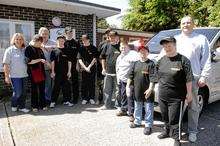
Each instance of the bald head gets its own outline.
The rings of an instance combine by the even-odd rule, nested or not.
[[[181,29],[183,34],[188,35],[190,35],[192,33],[194,26],[194,21],[192,17],[190,16],[186,16],[182,18],[181,21],[181,25],[180,23]]]

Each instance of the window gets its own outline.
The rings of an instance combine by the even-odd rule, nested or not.
[[[28,44],[28,43],[31,39],[31,38],[34,34],[34,22],[27,21],[11,20],[4,19],[0,19],[0,65],[0,71],[2,71],[2,62],[3,56],[5,49],[9,47],[10,45],[10,39],[13,35],[15,33],[22,33],[24,35],[26,42],[24,43]]]

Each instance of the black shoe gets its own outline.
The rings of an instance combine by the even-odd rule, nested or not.
[[[158,134],[158,138],[161,139],[168,138],[169,136],[168,132],[167,131],[163,131],[159,136]]]
[[[174,145],[175,146],[181,146],[181,144],[179,140],[175,140]]]
[[[150,135],[152,132],[152,128],[148,127],[145,127],[143,132],[145,136],[146,135]]]
[[[127,116],[127,113],[123,111],[120,110],[117,114],[116,112],[116,116]]]
[[[134,128],[141,127],[141,125],[138,125],[132,122],[129,126],[130,128]]]

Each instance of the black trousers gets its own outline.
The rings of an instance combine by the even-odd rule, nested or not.
[[[181,101],[178,101],[170,102],[160,99],[159,100],[159,104],[161,112],[162,118],[162,119],[165,123],[165,131],[166,129],[168,133],[169,132],[170,137],[174,138],[174,139],[178,140],[179,127],[178,123],[179,124],[180,111]]]
[[[131,96],[127,97],[128,103],[128,112],[129,116],[132,116],[134,113],[134,88],[135,87],[131,86]]]
[[[95,69],[92,69],[90,73],[89,73],[85,71],[82,72],[82,99],[85,100],[94,99],[95,95],[95,72],[96,74]]]
[[[60,90],[62,87],[63,98],[63,102],[67,102],[68,100],[70,103],[71,97],[71,89],[70,85],[71,85],[68,79],[66,78],[68,77],[55,76],[54,84],[52,92],[52,97],[51,101],[53,102],[57,102],[58,96],[59,98]]]
[[[121,111],[126,112],[127,112],[128,108],[128,100],[126,94],[126,85],[128,84],[120,80],[119,86],[120,98]]]
[[[71,87],[72,85],[72,92],[73,102],[75,105],[78,101],[79,97],[79,79],[78,75],[79,75],[78,71],[76,70],[76,66],[74,65],[73,64],[71,72],[72,78],[71,76],[72,83]]]
[[[39,82],[41,83],[34,83],[32,80],[31,83],[31,104],[32,108],[41,108],[41,109],[45,107],[46,107],[45,91],[45,81]]]

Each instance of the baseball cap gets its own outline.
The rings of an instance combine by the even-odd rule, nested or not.
[[[57,40],[61,38],[65,40],[66,40],[66,37],[63,35],[58,35],[57,38]]]
[[[162,39],[161,38],[160,45],[164,45],[162,44],[170,42],[176,43],[176,39],[174,37],[170,36],[166,37]]]

